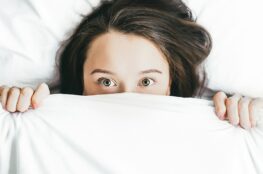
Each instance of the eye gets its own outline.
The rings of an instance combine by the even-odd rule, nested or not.
[[[103,85],[106,87],[109,87],[116,86],[116,83],[109,79],[105,78],[99,78],[98,80],[98,84]]]
[[[155,83],[155,80],[154,80],[150,78],[145,78],[141,81],[141,85],[138,86],[149,86]]]

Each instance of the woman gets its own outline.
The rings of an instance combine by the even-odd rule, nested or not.
[[[199,66],[210,53],[212,43],[209,33],[202,27],[196,23],[189,8],[181,0],[113,0],[111,1],[102,1],[100,6],[94,9],[92,13],[84,17],[71,36],[63,44],[58,52],[59,58],[60,82],[60,92],[66,94],[87,95],[91,95],[126,92],[132,92],[150,94],[185,97],[190,97],[201,96],[206,80],[204,71],[200,79]],[[261,106],[262,101],[236,95],[228,98],[224,92],[218,92],[213,97],[215,104],[217,116],[221,119],[229,119],[232,124],[241,126],[247,129],[256,126],[256,116],[253,111]],[[8,111],[13,112],[17,111],[24,112],[31,106],[36,109],[43,99],[50,94],[47,84],[42,84],[35,91],[30,88],[15,88],[1,87],[0,91],[2,100],[2,104]]]

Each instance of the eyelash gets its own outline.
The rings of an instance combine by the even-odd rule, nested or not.
[[[109,80],[113,81],[116,85],[116,81],[113,80],[108,78],[101,77],[101,79],[100,77],[97,81],[97,84],[102,85],[102,81],[106,79]],[[143,81],[145,79],[149,79],[153,81],[153,84],[152,85],[156,83],[156,80],[152,78],[146,77],[144,79],[143,77]],[[148,87],[148,86],[139,85],[139,86]],[[103,86],[107,88],[109,87]],[[115,84],[114,86],[116,86]],[[150,84],[149,86],[151,86]]]

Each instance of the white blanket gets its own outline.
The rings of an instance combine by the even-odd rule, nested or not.
[[[214,113],[214,107],[212,101],[202,99],[171,97],[146,94],[125,93],[121,94],[115,94],[91,96],[53,95],[47,98],[39,109],[29,111],[25,113],[17,113],[11,114],[5,111],[0,106],[0,174],[76,174],[80,173],[95,174],[173,174],[177,173],[238,174],[258,174],[263,173],[263,127],[262,123],[249,131],[231,125],[226,121],[220,121]]]

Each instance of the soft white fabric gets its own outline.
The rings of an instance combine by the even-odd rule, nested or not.
[[[61,41],[67,38],[68,34],[75,28],[81,19],[81,15],[85,15],[91,11],[90,3],[95,2],[84,0],[3,0],[0,4],[0,75],[0,85],[17,86],[28,86],[35,87],[41,83],[46,82],[50,82],[54,79],[56,74],[55,69],[55,55]]]
[[[25,113],[17,113],[11,114],[0,109],[0,174],[74,174],[78,173],[101,174],[172,174],[176,173],[229,174],[258,174],[263,173],[263,127],[262,122],[256,127],[249,131],[231,125],[226,121],[220,121],[215,115],[212,101],[200,99],[162,96],[146,94],[124,93],[117,94],[90,96],[56,95],[51,95],[38,110],[30,110]]]
[[[205,64],[205,68],[207,72],[209,81],[208,88],[215,90],[221,90],[230,93],[240,93],[247,96],[256,97],[263,97],[263,77],[262,79],[263,71],[263,55],[262,51],[263,33],[263,24],[262,19],[263,13],[262,9],[263,5],[263,0],[249,0],[251,1],[243,0],[186,0],[187,3],[197,17],[197,21],[209,31],[213,40],[213,49]]]

